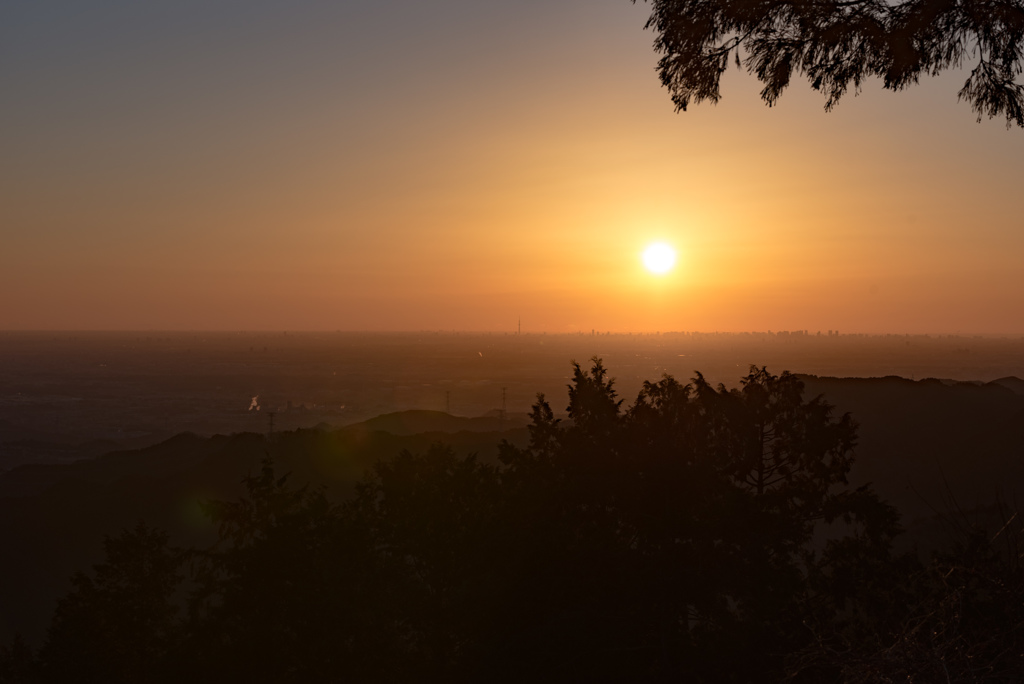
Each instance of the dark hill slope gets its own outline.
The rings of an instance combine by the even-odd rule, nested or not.
[[[998,385],[1010,390],[1019,395],[1024,395],[1024,380],[1014,376],[1009,376],[989,382],[992,385]]]
[[[510,414],[505,420],[495,417],[459,417],[440,411],[418,410],[410,410],[381,415],[366,421],[347,426],[346,430],[358,430],[381,431],[396,435],[411,435],[431,432],[454,433],[465,431],[470,432],[502,432],[512,429],[526,427],[530,418],[525,414]]]
[[[949,510],[951,496],[962,509],[991,504],[997,495],[1007,502],[1024,502],[1024,395],[1017,394],[1002,383],[952,383],[931,379],[913,381],[895,377],[856,379],[821,378],[809,376],[803,378],[809,396],[822,395],[841,413],[850,412],[860,425],[857,459],[851,478],[857,483],[873,482],[878,492],[900,508],[907,520]]]
[[[0,644],[18,630],[37,643],[58,597],[68,591],[70,574],[100,561],[102,535],[113,534],[142,520],[170,531],[174,542],[183,545],[210,543],[215,532],[202,514],[199,501],[214,499],[234,499],[242,494],[241,480],[248,473],[258,473],[262,459],[271,456],[279,473],[289,473],[294,482],[326,487],[334,496],[346,496],[378,459],[389,458],[404,450],[423,453],[433,442],[442,441],[452,446],[458,454],[478,453],[484,459],[495,459],[501,438],[523,445],[527,438],[526,428],[485,432],[464,430],[452,433],[437,430],[415,434],[393,434],[361,425],[332,431],[313,429],[274,434],[273,439],[251,433],[201,438],[187,433],[145,449],[115,452],[71,464],[25,465],[0,475],[0,541],[4,562],[0,564]],[[419,415],[412,421],[425,428],[438,427]]]

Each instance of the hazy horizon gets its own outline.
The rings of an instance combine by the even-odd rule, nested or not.
[[[804,334],[808,337],[828,337],[831,332],[838,336],[857,337],[880,337],[987,338],[1024,339],[1024,332],[937,330],[927,330],[920,332],[896,331],[875,331],[831,329],[813,330],[804,328],[784,329],[779,328],[719,330],[700,329],[628,330],[605,329],[551,330],[522,330],[498,328],[490,329],[442,329],[438,328],[404,329],[349,329],[327,328],[287,329],[254,327],[233,329],[225,328],[0,328],[0,334],[137,334],[141,335],[170,334],[279,334],[314,335],[318,334],[399,335],[423,334],[474,335],[558,335],[562,336],[621,335],[653,336],[658,335],[751,335]]]

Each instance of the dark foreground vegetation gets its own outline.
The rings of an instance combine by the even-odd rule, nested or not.
[[[949,547],[927,559],[894,550],[900,514],[868,488],[848,485],[857,427],[820,398],[805,400],[800,379],[753,368],[738,390],[712,387],[699,376],[686,386],[669,377],[645,385],[633,405],[624,409],[599,359],[587,370],[577,366],[569,392],[569,421],[560,422],[542,396],[534,407],[528,447],[502,443],[497,463],[457,455],[445,445],[380,461],[349,498],[335,501],[323,491],[296,486],[269,461],[245,482],[247,494],[237,501],[208,501],[204,512],[219,525],[219,540],[208,548],[175,549],[164,531],[142,524],[105,540],[106,560],[77,576],[53,615],[45,642],[36,652],[17,638],[0,651],[0,682],[375,681],[1011,682],[1024,677],[1024,590],[1019,523],[1011,518],[995,535],[961,525]]]

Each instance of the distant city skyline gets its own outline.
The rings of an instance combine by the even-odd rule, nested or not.
[[[824,98],[796,80],[773,109],[762,105],[757,80],[732,68],[725,77],[721,102],[677,114],[655,74],[654,35],[643,28],[650,6],[621,0],[533,2],[388,0],[360,6],[300,1],[55,2],[6,5],[0,17],[0,150],[0,330],[411,330],[514,331],[521,316],[523,333],[798,330],[861,333],[1024,334],[1024,202],[1024,129],[1006,129],[1001,119],[981,121],[956,96],[965,74],[951,73],[893,95],[872,81],[824,114]],[[679,253],[675,269],[659,277],[643,268],[643,249],[660,240]]]

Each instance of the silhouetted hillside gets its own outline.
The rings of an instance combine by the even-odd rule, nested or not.
[[[389,458],[402,451],[423,452],[434,442],[445,441],[460,455],[475,453],[494,462],[502,438],[521,445],[528,438],[525,427],[510,427],[511,421],[459,419],[437,421],[437,412],[415,412],[407,421],[401,413],[382,417],[380,424],[393,426],[396,433],[370,429],[366,423],[337,430],[308,429],[277,433],[271,438],[251,433],[205,438],[185,433],[144,449],[114,452],[69,464],[23,465],[0,475],[0,545],[8,562],[0,563],[0,642],[17,629],[36,640],[57,596],[65,591],[70,573],[97,561],[102,537],[143,520],[169,531],[174,544],[202,544],[214,540],[215,529],[201,514],[198,502],[211,499],[232,499],[242,494],[241,478],[259,470],[261,460],[271,455],[282,473],[291,471],[294,482],[326,487],[335,497],[347,497],[376,460]],[[443,432],[443,426],[480,428],[492,424],[501,424],[507,430]],[[408,432],[409,424],[433,429],[417,435]]]
[[[490,416],[478,417],[466,417],[456,416],[440,411],[418,410],[409,410],[381,415],[366,421],[346,426],[345,430],[360,430],[381,431],[396,435],[410,435],[429,432],[454,433],[462,431],[475,432],[500,432],[512,429],[525,427],[529,421],[528,414],[508,414],[504,419]]]
[[[1024,380],[1014,376],[1008,376],[990,382],[989,384],[999,385],[1008,389],[1019,395],[1024,395]]]
[[[857,462],[850,476],[855,483],[873,482],[879,494],[902,510],[907,523],[948,510],[952,499],[964,509],[991,504],[998,495],[1008,502],[1024,500],[1024,396],[1007,387],[1022,384],[1015,378],[984,384],[927,379],[916,381],[896,377],[874,378],[825,378],[803,376],[807,396],[824,395],[838,412],[850,412],[859,425]]]

